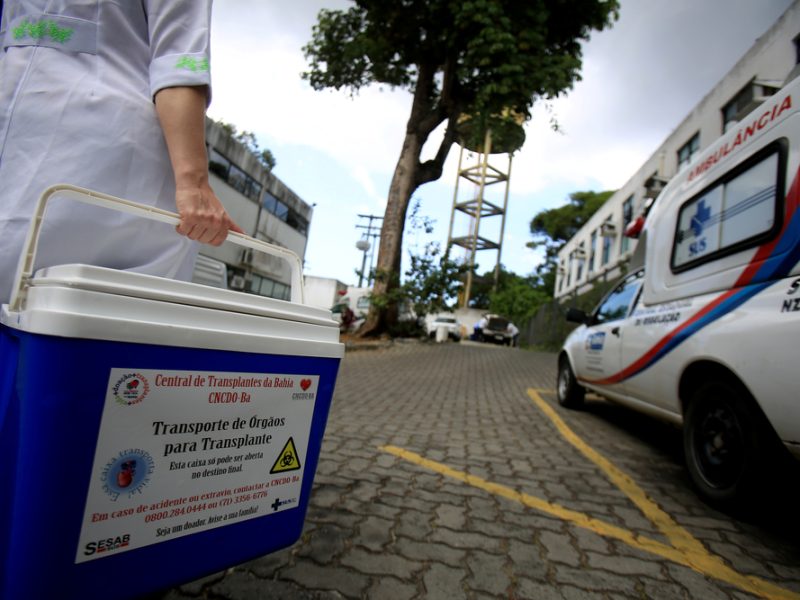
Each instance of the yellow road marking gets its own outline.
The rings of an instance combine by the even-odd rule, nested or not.
[[[703,544],[677,523],[651,499],[637,483],[574,433],[549,404],[542,399],[539,392],[544,390],[528,389],[528,394],[537,406],[551,421],[562,436],[579,451],[601,469],[606,475],[670,541],[673,545],[686,559],[684,563],[701,573],[736,585],[743,589],[768,598],[800,598],[800,595],[756,577],[743,575],[728,567],[722,559],[709,553]]]
[[[670,541],[674,547],[684,552],[706,554],[705,549],[699,541],[681,527],[646,494],[642,488],[625,473],[588,445],[570,429],[550,405],[543,400],[536,389],[528,389],[528,395],[545,415],[550,419],[563,437],[580,452],[601,469],[606,475]]]
[[[504,485],[490,482],[477,476],[453,469],[441,463],[425,458],[418,454],[392,445],[388,445],[378,448],[381,450],[428,469],[472,486],[554,516],[605,536],[620,540],[634,547],[659,554],[668,558],[686,564],[683,555],[676,549],[653,539],[637,535],[632,532],[579,512],[531,495],[517,491]]]
[[[768,599],[800,600],[800,594],[787,590],[760,578],[739,573],[727,566],[722,559],[709,553],[701,543],[677,523],[665,512],[627,475],[578,437],[539,395],[540,390],[529,389],[528,394],[534,402],[554,424],[563,437],[600,468],[619,489],[650,519],[672,544],[671,546],[658,541],[632,532],[582,513],[545,500],[452,468],[402,448],[390,445],[379,447],[383,451],[440,474],[564,520],[603,536],[619,540],[631,546],[693,569],[700,573],[734,585],[743,590]]]

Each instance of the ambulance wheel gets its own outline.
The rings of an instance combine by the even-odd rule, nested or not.
[[[748,504],[760,486],[766,482],[769,452],[773,446],[774,435],[749,394],[740,384],[722,379],[711,379],[699,387],[693,394],[684,414],[683,438],[685,457],[689,473],[695,486],[703,497],[713,504],[726,508],[742,507]]]
[[[585,389],[578,384],[570,364],[568,357],[565,355],[560,358],[559,362],[557,384],[557,396],[558,402],[562,407],[576,409],[582,407],[584,403]]]

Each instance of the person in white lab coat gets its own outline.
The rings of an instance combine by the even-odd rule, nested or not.
[[[509,322],[507,328],[507,333],[511,336],[511,340],[509,341],[509,345],[515,347],[518,345],[519,331],[517,327],[511,322]]]
[[[144,0],[117,2],[98,0],[5,0],[2,13],[0,67],[0,302],[8,302],[20,252],[36,201],[45,189],[54,183],[69,183],[178,212],[182,219],[175,235],[167,225],[67,200],[52,199],[47,208],[35,267],[67,263],[85,263],[189,280],[196,253],[195,241],[219,245],[230,230],[240,231],[209,186],[204,129],[205,110],[211,94],[209,67],[210,0]]]

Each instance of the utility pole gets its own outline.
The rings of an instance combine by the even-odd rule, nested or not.
[[[360,240],[356,243],[356,247],[363,253],[361,270],[359,276],[359,287],[362,287],[363,280],[367,259],[367,254],[369,251],[369,271],[367,277],[367,286],[370,287],[372,280],[372,270],[373,260],[378,241],[380,237],[381,223],[384,217],[375,215],[367,215],[359,214],[358,218],[368,220],[367,224],[357,224],[355,228],[365,230]]]

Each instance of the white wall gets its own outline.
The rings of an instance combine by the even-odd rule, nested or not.
[[[337,299],[341,297],[339,292],[347,292],[347,285],[335,279],[311,276],[305,276],[305,296],[306,304],[320,308],[329,309],[335,304]]]

